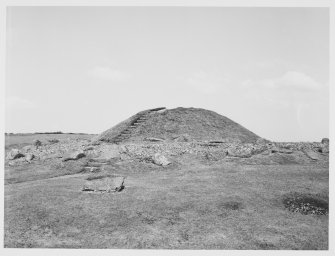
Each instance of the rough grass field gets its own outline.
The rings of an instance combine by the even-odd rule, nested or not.
[[[8,182],[5,186],[5,247],[70,248],[132,248],[205,249],[257,249],[328,250],[328,215],[307,215],[285,209],[284,198],[295,193],[308,194],[328,202],[328,166],[316,163],[302,164],[283,163],[279,164],[248,164],[244,162],[235,162],[231,160],[206,164],[199,161],[183,165],[170,165],[164,168],[134,161],[123,161],[114,164],[112,174],[126,176],[125,189],[118,193],[87,193],[80,191],[86,179],[93,175],[86,173],[49,178],[40,174],[51,173],[54,169],[37,170],[35,165],[27,165],[26,169],[22,169],[22,179],[18,173],[15,182]],[[25,172],[31,173],[25,176]]]
[[[93,137],[93,135],[87,134],[72,134],[65,133],[61,134],[21,134],[9,135],[5,135],[5,149],[8,150],[12,148],[20,148],[24,146],[31,145],[35,140],[39,140],[43,143],[47,142],[49,140],[53,139],[57,139],[61,141],[71,139],[89,139]]]

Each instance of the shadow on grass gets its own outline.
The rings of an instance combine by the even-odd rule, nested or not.
[[[283,203],[285,207],[286,208],[290,211],[294,212],[298,212],[305,215],[311,214],[314,215],[327,215],[328,213],[329,205],[328,207],[328,202],[326,200],[322,199],[317,195],[307,194],[293,193],[285,196],[283,200]]]

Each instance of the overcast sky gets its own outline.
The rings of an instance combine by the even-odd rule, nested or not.
[[[262,137],[278,141],[319,141],[324,137],[328,137],[329,93],[329,14],[327,8],[254,8],[200,7],[9,7],[7,11],[6,111],[6,132],[25,132],[48,131],[99,133],[142,110],[164,106],[168,108],[183,107],[196,107],[212,110],[237,122]]]

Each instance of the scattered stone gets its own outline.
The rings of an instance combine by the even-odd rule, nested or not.
[[[123,191],[124,186],[124,182],[125,178],[123,177],[117,177],[113,179],[113,183],[114,185],[115,191],[120,192],[122,189]]]
[[[293,150],[284,148],[279,148],[278,152],[281,153],[288,154],[292,154],[293,152]]]
[[[251,148],[243,147],[231,147],[227,149],[228,156],[235,157],[248,158],[252,156],[252,150]]]
[[[103,192],[119,192],[123,190],[125,186],[124,187],[124,183],[125,177],[110,177],[109,177],[98,176],[94,178],[94,177],[86,181],[83,187],[82,191]]]
[[[188,134],[183,134],[179,136],[175,138],[174,137],[174,141],[179,142],[188,142],[192,141],[192,139],[190,135]]]
[[[12,160],[20,158],[26,156],[17,149],[13,149],[9,152],[8,153],[6,157],[8,160]]]
[[[262,152],[261,151],[261,155],[269,155],[273,152],[270,150],[266,150]]]
[[[21,149],[23,150],[21,151],[26,153],[34,150],[31,145],[26,145],[28,146],[25,146]]]
[[[92,146],[90,146],[85,148],[84,147],[84,151],[94,150],[96,148]]]
[[[318,153],[317,153],[312,150],[306,149],[303,151],[306,155],[306,156],[313,160],[319,160],[319,156]]]
[[[95,167],[87,166],[83,168],[85,169],[83,170],[88,171],[92,173],[96,173],[100,171],[100,168],[99,167]]]
[[[214,144],[221,144],[225,142],[223,141],[210,141],[207,143]]]
[[[329,138],[323,138],[321,141],[322,144],[326,144],[329,145]]]
[[[34,142],[34,146],[37,148],[41,146],[42,146],[42,142],[39,140],[35,140]]]
[[[290,154],[294,153],[292,152],[294,151],[288,148],[284,148],[273,146],[275,147],[273,147],[269,150],[271,150],[271,153],[279,153]]]
[[[163,166],[167,166],[167,165],[171,164],[171,162],[167,160],[167,158],[161,154],[160,153],[156,153],[152,158],[153,163],[157,165]]]
[[[279,151],[280,150],[276,147],[274,147],[270,149],[270,152],[273,153],[278,153]]]
[[[57,139],[51,139],[47,141],[51,144],[59,143],[58,142],[60,141]]]
[[[102,141],[93,141],[91,144],[91,145],[96,146],[98,146],[102,144]]]
[[[227,154],[227,152],[225,151],[220,151],[216,152],[208,152],[204,154],[205,159],[209,161],[218,161],[225,158]]]
[[[146,141],[157,142],[162,142],[165,140],[163,139],[151,137],[143,139]]]
[[[63,156],[63,160],[61,161],[76,160],[77,160],[81,158],[86,156],[84,152],[82,151],[84,150],[77,150],[79,151],[75,151],[70,153],[65,156]]]
[[[34,158],[35,157],[34,154],[29,153],[27,154],[26,155],[25,159],[28,163],[32,163],[31,162]]]
[[[329,144],[324,144],[321,148],[321,153],[329,153]]]
[[[266,144],[270,143],[270,141],[266,139],[262,138],[260,138],[256,140],[256,144]]]
[[[113,144],[105,144],[107,145],[102,145],[96,149],[98,153],[96,154],[99,156],[94,158],[99,159],[104,159],[107,161],[111,159],[121,158],[120,157],[120,150],[121,152],[120,146]]]
[[[98,167],[90,167],[90,172],[95,173],[95,172],[99,172],[100,170],[100,168]]]
[[[219,143],[205,142],[206,143],[201,143],[202,146],[209,147],[218,147],[221,145]]]
[[[126,145],[121,145],[119,151],[121,153],[125,153],[129,152],[129,151]]]

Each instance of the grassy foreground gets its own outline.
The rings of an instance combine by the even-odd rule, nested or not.
[[[328,199],[328,169],[317,164],[301,165],[249,165],[224,162],[209,166],[199,165],[185,167],[171,166],[167,168],[155,167],[148,168],[146,164],[125,162],[114,173],[127,176],[124,190],[119,193],[94,194],[80,192],[88,174],[79,174],[48,179],[36,180],[5,185],[5,247],[100,248],[213,249],[263,249],[324,250],[328,249],[328,215],[305,215],[288,211],[283,205],[283,196],[293,192],[314,194],[321,198]]]

